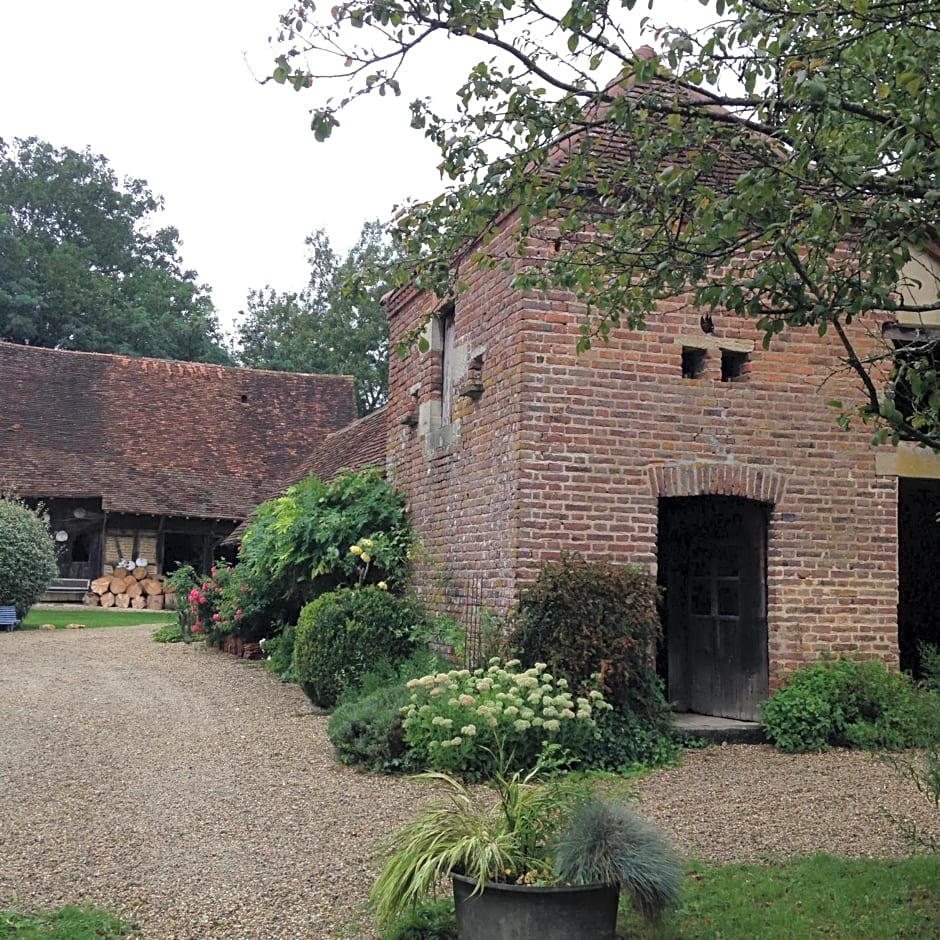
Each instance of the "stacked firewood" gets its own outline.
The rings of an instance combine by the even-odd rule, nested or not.
[[[127,568],[106,566],[104,575],[90,582],[90,591],[85,595],[84,603],[89,606],[111,607],[137,609],[161,610],[171,605],[167,603],[168,587],[153,565],[138,566],[129,571]]]

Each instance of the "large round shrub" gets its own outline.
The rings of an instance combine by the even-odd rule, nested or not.
[[[298,621],[294,646],[294,671],[297,681],[315,704],[328,708],[333,706],[342,692],[358,687],[364,675],[386,665],[394,668],[406,660],[416,648],[416,638],[425,632],[426,616],[423,606],[415,599],[398,597],[376,587],[367,586],[360,588],[345,588],[323,594],[302,609]]]
[[[44,519],[18,499],[0,498],[0,604],[15,606],[18,617],[23,617],[32,605],[39,600],[58,573],[53,540]]]
[[[897,749],[928,745],[940,732],[940,703],[934,693],[917,687],[907,675],[887,668],[883,662],[876,660],[863,661],[842,657],[837,659],[825,658],[793,673],[762,707],[761,718],[767,738],[778,749],[791,753],[824,750],[832,746]]]

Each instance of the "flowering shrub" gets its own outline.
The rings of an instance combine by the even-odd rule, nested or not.
[[[521,672],[518,659],[503,664],[495,657],[486,669],[469,670],[461,669],[409,681],[410,700],[403,710],[405,739],[418,763],[436,771],[455,773],[469,779],[490,779],[499,768],[510,770],[532,768],[547,745],[557,745],[571,764],[589,756],[596,736],[594,716],[599,711],[610,708],[599,691],[593,689],[586,696],[574,697],[565,679],[554,679],[543,662]]]

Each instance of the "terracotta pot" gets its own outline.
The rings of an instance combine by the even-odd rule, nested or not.
[[[486,882],[481,892],[473,893],[477,882],[461,875],[452,874],[458,937],[462,940],[614,940],[615,936],[619,893],[615,887],[601,884],[583,886],[537,887],[491,882]]]

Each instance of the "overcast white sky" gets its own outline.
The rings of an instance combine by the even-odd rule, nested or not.
[[[406,87],[396,103],[385,99],[349,118],[328,143],[318,145],[308,127],[313,95],[255,81],[249,66],[261,77],[274,61],[266,38],[278,31],[278,17],[289,5],[288,0],[170,0],[147,4],[126,0],[43,0],[35,3],[4,0],[0,3],[0,138],[37,136],[55,145],[90,149],[107,157],[118,175],[142,178],[165,199],[164,220],[181,231],[183,260],[208,286],[225,325],[244,307],[248,290],[270,284],[280,290],[300,289],[306,281],[305,235],[325,227],[336,250],[349,249],[367,219],[388,217],[393,206],[409,196],[428,197],[441,189],[436,150],[407,125],[407,102],[430,89]],[[691,0],[675,0],[667,5],[699,12],[703,9]],[[449,85],[436,73],[427,84],[431,88]]]

